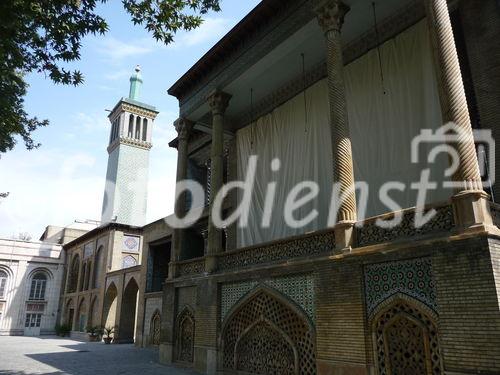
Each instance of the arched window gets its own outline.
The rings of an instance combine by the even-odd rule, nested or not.
[[[135,137],[136,139],[140,140],[141,121],[141,117],[137,116],[136,118],[136,122]]]
[[[84,282],[84,290],[88,290],[89,289],[91,274],[91,261],[88,261],[86,266],[86,270],[85,277],[86,275]]]
[[[132,139],[133,135],[134,116],[131,114],[130,113],[129,119],[128,132],[127,136]]]
[[[6,272],[2,270],[0,270],[0,299],[4,299],[6,294],[7,284],[8,276]]]
[[[44,300],[45,298],[46,287],[47,281],[47,277],[45,273],[41,272],[36,272],[32,278],[29,297],[30,300]]]
[[[96,252],[94,268],[93,273],[93,288],[98,288],[99,286],[99,278],[101,273],[102,267],[103,248],[101,245]]]
[[[142,141],[147,141],[147,130],[148,122],[146,118],[143,119],[142,137]]]
[[[116,139],[117,135],[118,125],[118,121],[116,118],[113,123],[113,140]]]
[[[127,257],[123,258],[122,264],[122,268],[126,268],[133,267],[137,265],[137,262],[135,258],[131,256],[125,256]]]
[[[82,275],[80,278],[80,280],[78,288],[79,291],[83,291],[84,289],[84,283],[87,276],[87,265],[85,261],[84,261],[82,265]]]
[[[71,293],[76,291],[78,282],[79,270],[79,257],[77,254],[73,259],[71,266],[68,282],[68,292]]]

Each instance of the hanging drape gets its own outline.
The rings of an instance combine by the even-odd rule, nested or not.
[[[384,80],[385,94],[383,90],[377,51],[373,50],[345,67],[345,84],[356,181],[366,181],[369,187],[369,197],[365,217],[381,214],[390,210],[380,201],[378,193],[380,186],[387,181],[399,181],[406,185],[405,192],[391,191],[390,195],[402,208],[416,205],[416,190],[409,189],[411,182],[419,182],[421,169],[431,167],[431,179],[440,180],[447,161],[445,155],[430,167],[424,160],[416,164],[411,163],[410,155],[411,140],[424,128],[436,128],[441,125],[441,116],[428,32],[424,20],[385,43],[380,48]],[[291,236],[326,227],[332,189],[333,164],[330,130],[327,82],[325,78],[305,90],[308,105],[304,105],[304,92],[298,95],[257,120],[253,124],[238,131],[236,135],[238,154],[238,179],[244,180],[249,156],[258,155],[258,165],[250,207],[248,225],[238,229],[237,242],[240,247]],[[319,215],[313,222],[303,228],[293,228],[287,225],[283,217],[283,210],[287,196],[292,188],[298,183],[306,180],[314,181],[321,187],[317,198],[296,211],[294,217],[298,220],[317,208]],[[277,182],[271,225],[264,229],[261,224],[268,182]],[[427,203],[445,200],[450,194],[442,188],[428,192]],[[271,162],[275,157],[281,160],[281,169],[277,172],[271,171]],[[432,145],[424,145],[419,149],[424,156]]]

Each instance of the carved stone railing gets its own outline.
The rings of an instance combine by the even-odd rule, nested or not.
[[[335,240],[333,230],[323,230],[312,233],[288,238],[268,243],[244,248],[222,254],[218,257],[218,271],[224,271],[233,270],[262,264],[288,260],[302,257],[315,256],[323,254],[333,253],[335,246]]]
[[[495,224],[499,229],[500,227],[500,204],[490,202],[490,209],[494,225]]]
[[[409,239],[413,237],[449,231],[454,227],[454,223],[453,210],[451,205],[447,204],[445,205],[430,207],[436,210],[436,214],[426,223],[419,227],[415,227],[415,209],[413,208],[401,211],[403,216],[400,224],[392,228],[382,228],[376,224],[376,219],[390,220],[395,214],[391,213],[368,219],[356,225],[363,225],[357,228],[357,237],[356,246],[359,247],[394,241],[402,239]]]
[[[199,274],[203,274],[205,271],[205,261],[204,257],[200,257],[193,259],[182,261],[176,263],[176,276],[179,277],[189,276]]]

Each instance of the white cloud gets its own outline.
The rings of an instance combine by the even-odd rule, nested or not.
[[[116,38],[110,36],[99,40],[97,50],[104,58],[106,62],[113,64],[117,64],[128,58],[142,55],[150,53],[154,50],[155,42],[149,38],[127,41],[122,41]]]
[[[231,24],[231,20],[224,18],[215,18],[208,17],[204,21],[199,28],[184,33],[177,39],[177,43],[181,46],[192,46],[197,45],[208,42],[218,39],[222,36],[228,31]]]
[[[108,113],[103,111],[102,113],[89,113],[79,112],[74,114],[71,122],[77,129],[82,130],[86,133],[92,133],[99,137],[104,137],[105,140],[105,134],[109,132],[110,128],[110,124],[107,118]]]
[[[124,78],[128,78],[132,73],[132,70],[130,69],[120,69],[107,74],[105,74],[104,78],[108,80],[115,81],[120,80]]]
[[[178,33],[174,38],[174,42],[170,45],[168,47],[176,49],[179,48],[191,47],[206,43],[214,42],[228,32],[233,22],[229,19],[223,18],[215,18],[207,17],[201,25],[201,26],[195,29]]]
[[[75,219],[99,219],[104,185],[103,171],[96,167],[96,159],[90,154],[78,152],[73,154],[53,149],[36,150],[31,152],[19,149],[5,155],[0,166],[0,173],[4,178],[2,185],[2,190],[11,192],[9,196],[0,203],[0,235],[4,237],[20,232],[29,232],[35,240],[40,236],[47,224],[64,225],[71,223]]]

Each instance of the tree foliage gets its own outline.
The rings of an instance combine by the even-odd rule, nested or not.
[[[90,34],[105,34],[108,29],[108,25],[105,19],[96,13],[96,7],[107,0],[0,0],[0,152],[5,152],[14,148],[16,135],[21,136],[28,150],[40,146],[32,138],[32,132],[39,127],[48,125],[48,121],[32,117],[24,110],[24,98],[27,91],[26,74],[34,72],[44,74],[57,84],[80,85],[84,79],[80,71],[65,68],[65,64],[80,59],[80,51],[83,38]],[[219,0],[121,0],[125,10],[129,13],[134,24],[142,25],[152,34],[154,38],[167,44],[172,42],[177,31],[184,30],[191,30],[202,24],[202,16],[209,11],[220,11]]]

